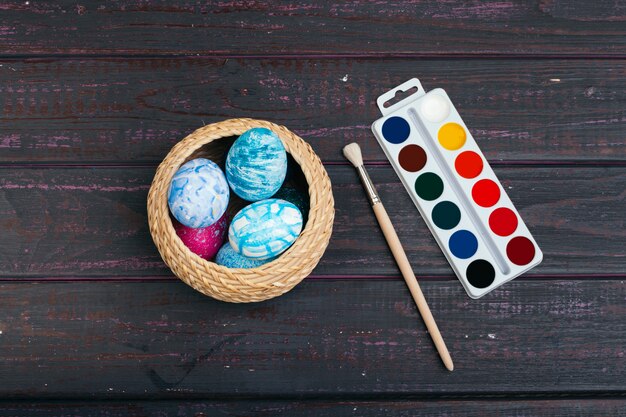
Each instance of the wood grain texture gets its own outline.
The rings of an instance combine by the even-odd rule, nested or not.
[[[343,161],[340,148],[353,141],[359,142],[368,161],[386,161],[370,130],[371,123],[381,116],[374,102],[380,94],[412,77],[419,76],[427,89],[445,87],[488,159],[495,161],[626,161],[626,139],[624,135],[626,120],[626,68],[621,61],[591,60],[369,60],[365,59],[287,60],[182,59],[5,60],[0,62],[0,163],[50,162],[55,163],[158,163],[175,143],[202,125],[233,117],[252,117],[282,123],[309,141],[324,162]]]
[[[626,111],[626,8],[619,1],[548,0],[522,1],[368,2],[292,1],[150,2],[131,0],[109,3],[0,0],[0,352],[0,416],[288,415],[293,416],[481,416],[620,417],[626,415],[626,287],[625,283]],[[149,235],[145,209],[147,191],[155,169],[172,145],[199,126],[232,117],[254,117],[284,124],[308,141],[327,164],[333,183],[337,209],[333,240],[313,277],[279,299],[252,305],[231,305],[206,298],[174,278],[159,257]],[[545,253],[544,264],[476,302],[467,297],[368,129],[379,114],[373,102],[380,93],[416,75],[428,89],[445,87]],[[341,148],[352,140],[358,142],[415,270],[457,367],[452,374],[443,368],[352,169],[342,164]]]
[[[545,281],[514,281],[478,301],[469,299],[457,281],[423,282],[422,287],[456,363],[455,372],[445,370],[423,325],[404,282],[387,280],[308,280],[280,298],[258,304],[236,305],[215,301],[178,282],[106,283],[3,283],[0,287],[2,359],[0,377],[0,396],[4,399],[108,399],[239,398],[262,397],[317,398],[321,395],[420,397],[501,395],[566,394],[589,395],[623,392],[626,388],[624,355],[626,344],[626,285],[623,280]]]
[[[146,215],[146,197],[154,172],[154,168],[62,168],[22,169],[5,168],[0,171],[0,277],[7,279],[50,277],[111,277],[172,276],[161,260],[149,235]],[[544,262],[528,275],[599,274],[626,274],[624,250],[626,215],[624,201],[626,194],[626,167],[599,168],[585,167],[558,168],[498,167],[496,173],[544,252]],[[329,166],[336,207],[335,224],[330,244],[314,275],[400,276],[352,166]],[[452,277],[451,269],[390,166],[378,166],[369,170],[418,277],[433,275]]]
[[[452,400],[422,401],[351,401],[347,400],[287,401],[242,400],[234,401],[133,401],[82,402],[72,401],[28,403],[0,403],[0,413],[7,417],[86,417],[90,416],[117,417],[149,416],[160,417],[179,415],[200,417],[221,416],[246,416],[273,417],[277,415],[284,415],[292,417],[334,417],[353,416],[374,417],[387,416],[410,417],[500,417],[523,416],[546,417],[575,417],[596,415],[606,417],[622,417],[626,412],[626,400],[620,399],[570,400],[523,400],[507,401],[498,399],[486,401]]]
[[[149,3],[132,0],[108,4],[40,1],[3,1],[0,34],[4,55],[97,54],[200,54],[215,55],[345,54],[388,55],[399,54],[432,55],[477,55],[626,56],[625,22],[626,12],[619,2],[611,1],[558,0],[515,2],[488,1],[484,2],[465,2],[461,1],[433,2],[358,1],[346,2],[315,1],[278,3],[269,1],[242,2],[238,1],[199,3],[191,1]]]

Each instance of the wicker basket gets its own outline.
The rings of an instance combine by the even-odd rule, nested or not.
[[[329,177],[319,158],[308,144],[286,128],[266,121],[250,119],[231,119],[202,127],[189,135],[173,147],[158,168],[149,191],[147,206],[150,231],[154,241],[164,261],[180,279],[195,289],[209,296],[228,302],[255,302],[269,299],[281,295],[290,290],[309,274],[318,263],[328,244],[331,235],[334,216],[334,201]],[[230,269],[205,260],[190,251],[176,235],[168,209],[167,196],[171,179],[179,167],[188,160],[202,156],[207,157],[219,163],[224,160],[226,151],[234,138],[254,127],[267,127],[280,137],[287,151],[300,166],[308,187],[310,209],[308,219],[300,236],[290,248],[277,259],[260,267],[249,269]],[[232,211],[238,207],[229,207]]]

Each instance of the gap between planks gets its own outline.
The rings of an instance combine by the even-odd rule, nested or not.
[[[160,163],[160,161],[148,162],[139,162],[135,163],[131,162],[100,161],[96,162],[74,161],[66,162],[0,162],[0,169],[32,169],[61,168],[66,169],[75,168],[79,169],[104,168],[156,168]],[[626,167],[626,160],[492,160],[488,162],[491,166],[504,167],[576,167],[580,166],[601,168],[616,167]],[[391,166],[388,160],[375,160],[363,162],[367,166]],[[323,166],[352,166],[349,162],[340,160],[323,162]]]
[[[178,402],[186,400],[218,401],[222,402],[237,401],[283,401],[304,400],[308,402],[325,401],[358,402],[401,401],[417,400],[430,402],[480,400],[536,401],[567,399],[571,400],[616,399],[626,398],[626,391],[610,390],[604,392],[590,391],[555,391],[500,393],[487,391],[474,393],[455,392],[415,394],[399,392],[369,393],[348,392],[344,393],[322,393],[274,395],[259,394],[261,395],[240,394],[218,395],[195,394],[187,391],[180,396],[169,397],[151,394],[145,396],[129,395],[120,394],[94,395],[87,398],[72,396],[42,396],[36,399],[26,396],[0,399],[0,405],[8,403],[30,403],[68,401],[80,403],[105,402],[151,401]]]
[[[108,282],[113,283],[136,282],[170,282],[179,280],[174,276],[125,276],[120,275],[116,276],[57,276],[53,277],[39,276],[13,277],[6,276],[4,277],[0,276],[0,283],[4,282],[9,283],[29,283],[38,282],[42,283],[69,282]],[[542,280],[547,281],[570,280],[584,281],[591,280],[622,280],[626,279],[626,273],[618,274],[551,274],[523,275],[517,278],[516,281],[533,281]],[[342,275],[320,274],[312,274],[305,278],[307,280],[320,282],[327,281],[340,281],[344,280],[348,281],[357,280],[401,281],[403,278],[399,275],[366,275],[348,274]],[[454,275],[417,275],[418,280],[426,280],[429,282],[445,282],[458,280]]]
[[[0,60],[59,59],[66,59],[70,60],[79,59],[187,59],[191,58],[213,60],[244,59],[256,60],[277,59],[306,60],[314,59],[319,60],[354,59],[388,60],[397,59],[446,60],[464,59],[469,60],[603,60],[626,60],[626,54],[588,54],[566,53],[559,54],[549,53],[523,53],[519,54],[511,53],[421,53],[347,53],[327,54],[305,53],[265,54],[192,54],[185,53],[181,54],[172,53],[156,54],[76,54],[0,54]]]

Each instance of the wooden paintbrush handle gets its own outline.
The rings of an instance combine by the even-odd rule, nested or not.
[[[405,252],[387,213],[382,203],[379,203],[372,206],[377,219],[392,253],[403,276],[434,343],[439,354],[447,369],[453,371],[453,363],[447,348],[436,323],[411,267]]]

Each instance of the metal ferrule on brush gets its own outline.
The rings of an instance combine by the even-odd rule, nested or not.
[[[368,174],[363,165],[357,167],[357,171],[366,190],[369,199],[372,206],[381,203],[381,201],[375,188]]]

